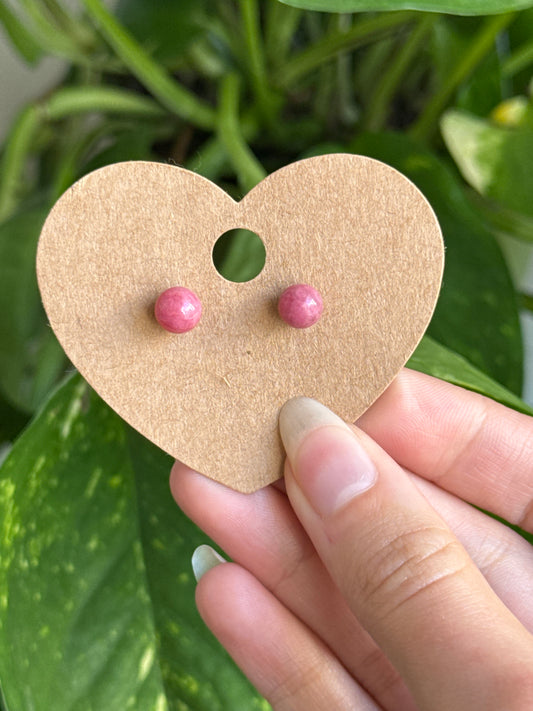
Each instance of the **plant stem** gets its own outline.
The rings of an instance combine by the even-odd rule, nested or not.
[[[67,139],[67,146],[62,147],[62,154],[57,162],[57,167],[48,183],[50,187],[50,202],[54,202],[70,187],[77,177],[77,172],[83,156],[99,136],[103,135],[104,131],[106,136],[109,137],[109,129],[106,123],[105,128],[101,126],[90,132],[80,136],[79,131],[79,121],[74,121],[66,127]],[[74,141],[68,139],[74,138]]]
[[[336,72],[336,68],[332,62],[318,68],[317,75],[317,82],[313,94],[313,115],[317,117],[325,128],[331,128],[332,117],[336,116],[335,95],[334,97]],[[335,106],[335,110],[332,112],[332,106]]]
[[[401,12],[396,11],[391,13],[382,13],[374,17],[362,19],[351,27],[348,31],[335,30],[287,61],[285,65],[279,67],[274,78],[275,84],[283,88],[287,88],[320,65],[331,60],[341,51],[351,50],[369,43],[418,17],[417,13],[409,11]]]
[[[76,64],[86,64],[89,60],[71,37],[50,21],[43,12],[41,5],[34,0],[20,0],[20,3],[29,17],[32,28],[32,34],[34,38],[41,46],[46,51],[52,54],[63,57]]]
[[[352,128],[359,118],[360,114],[359,106],[355,96],[354,67],[354,58],[352,54],[348,52],[341,52],[336,59],[336,74],[338,113],[338,118],[341,125]],[[350,14],[346,13],[337,15],[337,25],[339,29],[346,31],[350,28],[353,22],[353,18]]]
[[[17,204],[17,198],[22,181],[22,174],[26,158],[30,151],[36,130],[40,123],[39,109],[31,104],[21,112],[13,125],[7,139],[2,159],[0,175],[0,222],[6,219]]]
[[[226,149],[219,136],[215,135],[207,139],[199,149],[186,162],[185,167],[188,169],[212,180],[216,180],[220,175],[229,165],[229,161]],[[255,115],[243,113],[240,123],[240,128],[242,139],[246,142],[253,140],[258,133],[259,129]]]
[[[358,59],[354,74],[354,88],[361,103],[364,106],[369,102],[383,72],[383,68],[390,59],[396,44],[394,35],[390,35],[380,39],[368,47],[366,50]]]
[[[80,18],[75,19],[69,14],[58,0],[41,0],[56,23],[68,36],[74,38],[78,46],[90,49],[94,46],[96,38],[93,28],[88,26],[81,22]]]
[[[227,153],[223,144],[218,136],[212,136],[204,142],[204,143],[186,163],[185,167],[190,170],[211,180],[216,180],[227,165],[228,161]]]
[[[439,16],[433,13],[428,13],[423,15],[418,24],[396,54],[391,59],[387,69],[378,83],[368,107],[364,121],[365,129],[372,131],[379,131],[385,126],[391,106],[391,101],[412,61],[426,37],[429,33]]]
[[[262,112],[270,112],[271,108],[271,103],[269,100],[269,91],[263,45],[260,28],[260,21],[259,8],[257,0],[240,0],[240,5],[244,31],[244,37],[247,51],[249,68],[251,75],[253,88],[257,101]]]
[[[424,142],[428,140],[436,129],[440,115],[457,88],[465,81],[492,48],[498,34],[504,30],[515,17],[517,13],[508,13],[489,17],[485,21],[480,30],[469,45],[467,51],[461,56],[440,88],[433,96],[427,104],[424,110],[410,130],[411,137],[419,141]]]
[[[99,0],[83,0],[84,6],[118,56],[143,85],[169,110],[183,119],[205,129],[213,129],[215,121],[215,114],[214,110],[174,80],[163,67],[153,60],[136,40],[118,23],[114,17]]]
[[[122,114],[139,116],[149,118],[161,118],[169,114],[150,98],[127,90],[106,86],[77,86],[75,87],[66,87],[58,91],[42,104],[42,111],[45,118],[52,121],[79,114],[91,112],[103,112],[113,114]]]
[[[265,34],[266,56],[271,66],[281,66],[285,60],[291,44],[292,40],[302,16],[303,10],[285,5],[276,0],[271,0],[267,8],[267,17]]]
[[[122,114],[150,118],[162,118],[168,114],[151,99],[126,90],[109,87],[80,87],[67,87],[56,92],[47,101],[26,107],[15,122],[6,142],[0,173],[0,221],[6,219],[16,206],[24,168],[28,156],[31,152],[36,132],[43,122],[60,120],[70,116],[91,112],[104,112],[110,114]]]
[[[41,47],[39,43],[25,25],[4,1],[0,0],[0,22],[15,47],[26,61],[33,63],[38,59],[41,53]]]
[[[266,172],[250,149],[243,137],[239,123],[238,112],[240,92],[240,81],[238,75],[231,73],[224,77],[221,83],[219,102],[218,129],[219,137],[225,148],[229,159],[233,164],[241,186],[244,191],[248,191],[265,177]]]
[[[522,45],[503,62],[502,67],[502,75],[507,78],[512,77],[533,63],[533,40]]]

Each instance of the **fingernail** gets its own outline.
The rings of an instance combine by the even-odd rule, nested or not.
[[[227,561],[221,556],[209,545],[203,544],[196,548],[193,553],[191,562],[192,564],[193,572],[197,582],[199,582],[203,575],[212,568]]]
[[[352,499],[370,488],[376,481],[377,473],[373,463],[353,432],[344,421],[322,404],[310,398],[299,397],[288,401],[282,408],[280,414],[280,432],[295,478],[308,501],[318,514],[325,517],[330,516]]]

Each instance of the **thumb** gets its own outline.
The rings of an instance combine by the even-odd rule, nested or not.
[[[307,398],[296,398],[285,404],[280,414],[280,431],[287,452],[286,487],[291,503],[326,566],[353,611],[405,679],[421,709],[435,711],[492,710],[533,708],[533,647],[530,635],[496,596],[455,536],[424,498],[406,473],[374,442],[361,431],[349,427],[322,404]]]

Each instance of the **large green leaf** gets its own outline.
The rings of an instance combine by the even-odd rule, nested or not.
[[[47,322],[40,300],[35,273],[35,259],[37,240],[48,209],[39,207],[22,211],[0,225],[0,390],[17,408],[32,413],[56,382],[66,363],[64,354]]]
[[[193,548],[206,539],[174,504],[167,485],[171,459],[130,429],[95,394],[79,376],[73,376],[55,394],[15,445],[0,470],[0,682],[10,711],[124,711],[128,708],[158,711],[244,711],[269,708],[246,681],[202,623],[194,605],[194,582],[189,562]]]
[[[489,397],[507,406],[533,416],[533,409],[513,393],[476,368],[463,357],[447,348],[426,335],[421,342],[407,363],[408,367],[425,373],[446,381]]]
[[[127,708],[160,711],[244,711],[269,708],[267,704],[254,692],[204,627],[193,605],[194,584],[189,565],[190,551],[205,538],[175,507],[168,489],[169,457],[129,429],[77,375],[62,386],[16,444],[0,470],[0,679],[8,710],[17,711],[122,711]],[[448,350],[425,338],[408,365],[439,375],[527,412],[527,408],[510,393]]]
[[[471,365],[466,359],[441,345],[429,337],[425,336],[410,359],[407,365],[411,368],[428,374],[462,387],[489,397],[509,407],[529,415],[533,415],[533,409],[508,390]],[[508,526],[509,526],[533,545],[533,534],[520,528],[489,512],[484,512]]]
[[[522,343],[517,303],[513,285],[500,249],[494,237],[470,205],[460,184],[448,169],[436,156],[399,134],[361,134],[351,145],[352,151],[374,157],[392,165],[409,177],[425,194],[439,218],[446,246],[446,259],[443,286],[429,332],[436,340],[462,355],[473,364],[516,393],[521,394],[522,378]]]
[[[332,12],[345,12],[407,10],[415,10],[463,15],[482,15],[500,13],[512,10],[517,10],[532,7],[533,3],[531,0],[281,0],[285,4],[304,9]]]
[[[465,179],[482,195],[495,203],[493,209],[495,218],[508,216],[508,231],[517,236],[533,241],[533,126],[527,125],[509,128],[502,126],[460,110],[450,110],[441,119],[441,130],[447,146]],[[514,229],[512,225],[518,222],[529,224],[531,231]],[[502,222],[500,226],[504,227],[506,223]]]

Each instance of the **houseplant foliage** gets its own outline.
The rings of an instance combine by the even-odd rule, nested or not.
[[[47,324],[38,295],[34,267],[37,237],[49,208],[68,186],[92,169],[117,161],[136,159],[174,161],[210,178],[238,198],[271,171],[301,157],[334,151],[360,152],[396,166],[422,189],[439,216],[448,252],[442,295],[428,332],[409,365],[529,412],[522,400],[522,347],[518,309],[532,298],[515,292],[498,239],[533,239],[533,105],[530,92],[533,69],[533,0],[182,0],[178,3],[120,0],[113,15],[100,0],[82,0],[76,11],[59,0],[0,0],[0,21],[16,52],[31,65],[52,54],[66,61],[65,80],[19,113],[1,150],[0,189],[0,681],[4,711],[163,709],[268,709],[203,626],[194,607],[194,585],[188,563],[192,549],[205,538],[171,501],[167,481],[171,459],[125,425],[72,369]],[[221,257],[224,272],[240,280],[256,259],[238,236]]]

